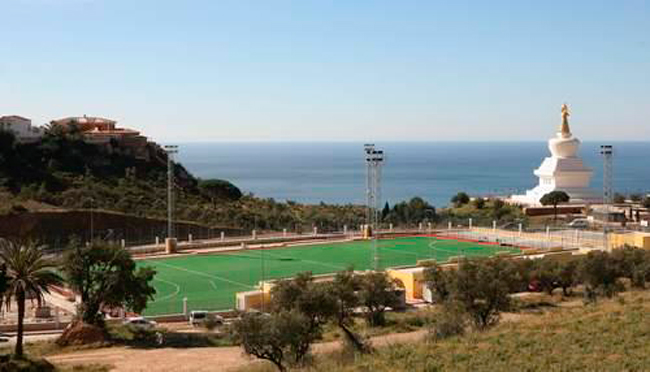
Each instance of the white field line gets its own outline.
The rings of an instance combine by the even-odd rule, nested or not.
[[[151,302],[153,303],[159,302],[174,298],[176,296],[177,296],[180,291],[180,286],[176,283],[157,278],[154,278],[154,281],[158,281],[174,286],[176,289],[174,293],[170,294],[154,300],[154,301]]]
[[[213,275],[208,274],[198,271],[196,271],[172,265],[161,263],[163,262],[158,262],[155,264],[160,265],[181,271],[210,278],[225,282],[249,289],[254,287],[252,286],[225,278]]]

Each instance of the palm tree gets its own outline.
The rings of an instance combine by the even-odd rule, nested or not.
[[[50,286],[61,284],[63,281],[60,275],[55,271],[56,265],[54,260],[45,256],[41,246],[30,243],[24,245],[0,239],[0,260],[6,269],[7,283],[7,288],[4,294],[5,303],[8,308],[12,300],[16,299],[18,310],[18,316],[17,337],[15,351],[16,357],[23,357],[23,327],[25,311],[25,301],[28,295],[37,299],[39,306],[43,301],[44,293],[49,293]]]

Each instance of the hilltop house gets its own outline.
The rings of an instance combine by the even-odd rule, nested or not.
[[[66,130],[71,130],[74,128],[82,133],[86,142],[105,147],[108,151],[118,151],[135,157],[142,160],[147,160],[151,157],[147,145],[147,137],[141,135],[139,131],[126,128],[119,128],[116,121],[104,118],[84,116],[80,117],[71,117],[50,121],[52,126],[58,126]]]
[[[0,131],[9,131],[13,133],[19,143],[31,143],[39,141],[43,134],[42,128],[37,127],[33,127],[30,119],[15,115],[11,115],[9,116],[4,116],[0,117]]]

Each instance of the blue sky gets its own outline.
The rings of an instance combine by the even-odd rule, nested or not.
[[[0,114],[20,114],[41,123],[60,117],[86,114],[117,119],[123,126],[137,128],[158,141],[304,140],[371,141],[406,140],[541,140],[551,136],[559,122],[560,105],[567,101],[572,109],[571,121],[574,133],[587,140],[650,140],[650,1],[331,1],[57,0],[0,0]]]

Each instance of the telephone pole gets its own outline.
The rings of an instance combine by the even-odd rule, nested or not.
[[[613,145],[601,145],[601,149],[600,153],[603,157],[603,201],[605,208],[605,218],[603,222],[604,247],[607,251],[609,249],[608,232],[608,226],[610,219],[610,207],[613,202]]]
[[[168,219],[167,238],[174,238],[173,223],[173,211],[174,195],[173,191],[174,185],[174,168],[173,159],[174,155],[178,153],[178,145],[165,145],[164,149],[167,154],[167,164],[168,168],[167,173],[167,196],[168,200],[167,205],[168,209],[167,214]]]

